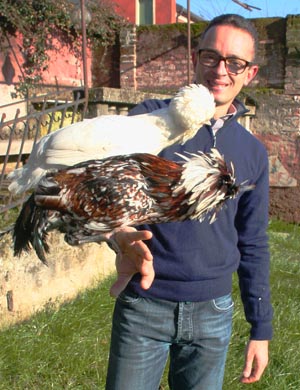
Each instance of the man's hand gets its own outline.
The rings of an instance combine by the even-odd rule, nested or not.
[[[141,280],[140,284],[143,289],[149,289],[154,279],[153,257],[147,246],[142,240],[147,240],[152,238],[152,233],[149,231],[138,231],[134,228],[130,227],[125,228],[122,228],[113,234],[113,238],[117,244],[120,250],[116,258],[116,268],[118,277],[115,283],[111,286],[110,293],[112,296],[116,297],[123,291],[134,274],[138,272],[141,274]]]
[[[240,380],[243,383],[247,384],[257,382],[261,377],[264,371],[268,364],[268,344],[269,344],[268,340],[250,340],[247,345],[245,353],[245,364],[242,376]]]

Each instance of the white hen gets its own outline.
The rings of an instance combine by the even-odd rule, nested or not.
[[[168,107],[156,110],[150,113],[134,116],[104,115],[73,124],[49,134],[40,139],[34,147],[26,164],[10,173],[7,177],[12,181],[8,188],[14,194],[20,194],[35,187],[48,170],[64,168],[91,159],[102,159],[110,156],[135,153],[149,153],[156,154],[169,145],[176,143],[183,143],[192,138],[203,124],[208,123],[215,113],[215,105],[213,95],[202,85],[193,84],[181,88],[171,101]]]

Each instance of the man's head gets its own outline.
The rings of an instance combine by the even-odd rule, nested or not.
[[[217,107],[216,116],[221,116],[226,114],[233,100],[244,86],[248,85],[258,72],[258,66],[254,63],[257,49],[257,34],[252,24],[246,19],[238,15],[229,15],[222,15],[212,20],[202,35],[196,54],[196,82],[205,85],[214,95]]]

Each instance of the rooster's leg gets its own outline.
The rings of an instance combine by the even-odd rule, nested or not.
[[[121,252],[119,247],[113,236],[112,232],[109,233],[96,235],[85,235],[77,234],[79,235],[74,234],[65,236],[65,239],[68,244],[74,246],[80,245],[88,243],[97,243],[101,244],[101,242],[106,242],[112,250],[114,250],[116,254],[120,253]]]

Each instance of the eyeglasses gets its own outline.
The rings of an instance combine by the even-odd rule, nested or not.
[[[243,73],[248,66],[252,64],[251,62],[235,57],[224,57],[220,56],[217,52],[211,50],[207,50],[199,50],[198,55],[199,53],[199,60],[200,64],[206,67],[213,68],[219,65],[220,61],[224,61],[227,72],[234,75]]]

